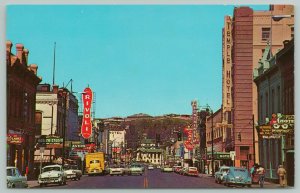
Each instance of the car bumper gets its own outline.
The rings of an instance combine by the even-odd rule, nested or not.
[[[56,178],[54,179],[39,179],[38,182],[40,184],[45,184],[54,183],[58,183],[62,182],[62,178]]]
[[[75,175],[77,174],[69,174],[68,176],[67,174],[67,179],[70,179],[78,177]]]

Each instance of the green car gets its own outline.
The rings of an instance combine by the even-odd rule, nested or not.
[[[27,177],[21,175],[18,169],[18,168],[10,166],[6,168],[7,172],[7,188],[28,188]]]

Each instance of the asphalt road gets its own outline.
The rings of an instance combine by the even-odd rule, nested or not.
[[[175,172],[165,173],[161,172],[158,168],[153,170],[146,170],[142,176],[108,176],[84,176],[78,181],[70,181],[69,179],[67,185],[62,186],[56,185],[48,185],[42,188],[61,189],[109,189],[113,188],[118,189],[142,189],[146,188],[151,189],[159,188],[161,189],[166,188],[170,189],[187,188],[226,188],[224,185],[216,184],[213,178],[208,176],[198,177],[184,176],[174,173]]]

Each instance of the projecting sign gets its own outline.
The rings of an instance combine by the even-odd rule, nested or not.
[[[7,143],[10,144],[19,144],[23,143],[24,139],[22,135],[18,134],[8,134],[7,137]]]
[[[92,132],[91,114],[91,106],[93,98],[93,94],[91,89],[89,87],[84,89],[84,92],[82,96],[83,102],[83,117],[82,122],[81,133],[83,137],[83,138],[87,139],[91,136]]]

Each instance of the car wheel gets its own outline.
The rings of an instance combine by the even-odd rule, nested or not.
[[[82,178],[80,177],[76,178],[79,180]]]
[[[66,185],[67,185],[67,183],[66,179],[65,179],[63,184]]]

